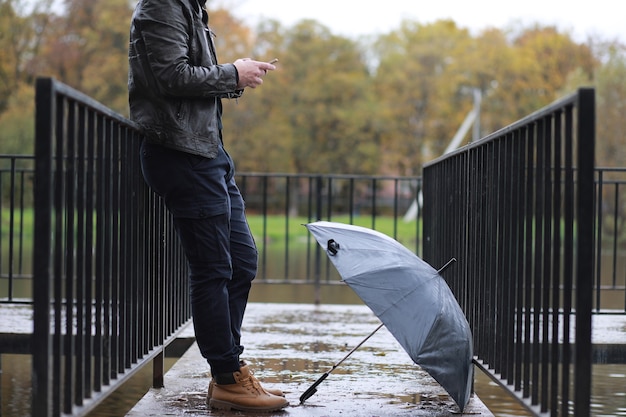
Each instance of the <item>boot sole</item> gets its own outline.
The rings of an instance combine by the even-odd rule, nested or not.
[[[285,398],[286,396],[284,392],[283,392],[280,394],[273,392],[270,391],[272,390],[265,390],[268,392],[273,395]],[[206,398],[206,402],[208,405],[212,397],[212,395],[207,394]]]
[[[249,407],[229,402],[218,400],[211,398],[209,401],[209,406],[215,409],[227,411],[234,410],[239,411],[266,412],[270,412],[279,411],[283,409],[290,404],[286,401],[282,406],[253,407]]]

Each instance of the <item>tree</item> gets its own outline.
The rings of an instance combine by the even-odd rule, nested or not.
[[[446,20],[427,25],[404,21],[400,29],[382,37],[375,46],[378,54],[380,63],[376,71],[375,90],[377,96],[379,112],[379,125],[383,128],[382,149],[385,159],[385,172],[417,176],[421,170],[421,164],[439,154],[451,139],[473,103],[460,95],[461,87],[467,85],[471,69],[455,63],[468,50],[472,49],[472,38],[467,30],[458,28],[454,22]]]
[[[247,91],[231,112],[238,122],[230,124],[237,142],[232,145],[240,163],[240,168],[268,171],[307,172],[370,172],[375,169],[378,151],[372,136],[369,76],[360,52],[354,41],[332,35],[327,28],[311,20],[304,20],[285,33],[275,21],[260,29],[255,51],[260,60],[279,56],[278,70],[267,75],[265,84],[256,91]]]
[[[8,101],[6,110],[0,116],[0,152],[3,154],[21,154],[30,155],[34,154],[34,114],[35,94],[34,89],[31,85],[21,82],[18,86],[16,90],[10,97]]]
[[[525,29],[514,41],[515,52],[528,57],[530,60],[524,68],[532,78],[532,87],[527,97],[535,99],[527,101],[527,106],[520,106],[520,110],[527,114],[557,99],[569,76],[575,71],[579,71],[586,76],[589,83],[592,79],[594,71],[598,63],[588,45],[576,43],[567,33],[559,33],[555,27],[549,26],[544,27],[538,25]]]
[[[477,88],[483,95],[480,123],[483,136],[507,125],[555,100],[570,73],[580,70],[589,77],[596,63],[590,50],[586,45],[576,43],[566,34],[560,34],[550,27],[545,28],[536,26],[522,30],[516,35],[496,29],[488,29],[474,37],[451,21],[444,20],[427,25],[405,21],[400,29],[382,37],[376,45],[380,62],[377,72],[376,90],[384,112],[384,135],[385,169],[394,173],[419,174],[423,163],[442,154],[473,104],[470,93]]]
[[[41,44],[46,35],[51,18],[50,13],[51,1],[47,0],[35,3],[17,0],[0,0],[0,141],[2,153],[23,154],[33,154],[34,118],[34,92],[33,83],[37,74],[36,69],[32,64],[32,58],[39,54]]]
[[[32,3],[20,0],[0,0],[0,114],[6,110],[10,97],[18,91],[21,83],[32,83],[34,78],[34,72],[29,66],[29,60],[38,54],[40,45],[48,27],[50,11],[52,0],[45,0],[37,3],[33,6],[28,6]]]
[[[373,162],[375,167],[378,153],[371,136],[371,109],[368,105],[369,73],[356,43],[348,39],[332,35],[327,28],[312,21],[302,21],[287,35],[287,84],[292,87],[283,97],[283,106],[293,132],[291,148],[291,156],[296,172],[342,173],[347,172],[362,173],[371,171]]]
[[[537,25],[506,29],[488,29],[475,35],[448,19],[425,25],[407,20],[388,34],[355,40],[334,35],[328,28],[312,20],[304,20],[289,28],[273,20],[264,21],[253,30],[223,7],[214,7],[209,13],[221,63],[228,63],[244,56],[266,61],[278,57],[277,70],[266,75],[263,87],[248,91],[238,100],[224,100],[225,141],[240,170],[271,172],[316,172],[420,175],[422,164],[442,154],[474,103],[469,92],[478,88],[483,96],[480,122],[483,136],[503,127],[583,85],[596,85],[598,109],[598,163],[625,164],[626,160],[621,144],[624,136],[624,47],[616,43],[577,43],[554,27]],[[90,0],[66,0],[64,9],[53,14],[50,1],[0,0],[0,134],[4,149],[32,149],[32,128],[16,126],[35,119],[30,106],[24,105],[32,98],[34,81],[37,76],[53,76],[123,114],[127,114],[127,66],[128,28],[132,12],[129,0],[94,1]]]
[[[624,146],[624,138],[626,138],[626,89],[626,47],[617,43],[609,43],[602,48],[606,50],[606,57],[602,65],[598,67],[594,75],[594,85],[596,89],[596,130],[597,150],[596,159],[598,164],[603,166],[622,167],[626,166],[626,150]],[[575,86],[588,85],[584,83],[576,83]]]
[[[18,58],[15,54],[13,48],[14,40],[12,35],[16,33],[13,28],[20,25],[22,19],[18,18],[11,3],[6,0],[0,1],[0,39],[0,114],[6,109],[10,97],[17,87],[16,71],[18,67]]]
[[[128,0],[112,0],[95,2],[90,0],[67,0],[65,4],[65,14],[54,19],[52,32],[47,37],[40,53],[35,59],[38,74],[54,77],[67,84],[89,95],[122,114],[128,115],[127,95],[128,55],[128,39],[131,8]]]

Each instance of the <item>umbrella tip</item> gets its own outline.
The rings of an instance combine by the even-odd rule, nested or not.
[[[457,262],[457,259],[453,257],[444,265],[436,272],[441,273],[444,271],[453,264]]]

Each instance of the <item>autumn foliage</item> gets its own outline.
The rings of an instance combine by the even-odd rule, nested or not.
[[[303,20],[288,28],[270,19],[253,28],[224,8],[210,9],[210,23],[215,33],[220,61],[227,63],[244,56],[266,61],[278,57],[278,70],[267,75],[261,88],[247,91],[240,100],[225,103],[225,143],[242,171],[349,173],[419,175],[423,163],[441,155],[474,104],[472,92],[481,92],[480,135],[495,131],[582,86],[595,86],[598,99],[598,165],[626,167],[626,152],[621,149],[626,133],[626,58],[624,46],[616,40],[590,39],[584,42],[574,40],[571,35],[548,26],[488,28],[476,34],[448,19],[429,23],[406,21],[389,33],[355,39],[338,36],[316,20]],[[128,28],[133,5],[126,0],[68,0],[57,6],[50,1],[0,0],[0,153],[32,153],[34,80],[40,76],[52,76],[91,96],[120,113],[127,116],[127,62]]]

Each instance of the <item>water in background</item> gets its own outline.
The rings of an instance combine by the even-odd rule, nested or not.
[[[30,355],[9,355],[5,354],[0,356],[2,368],[0,394],[2,401],[0,412],[0,416],[19,417],[26,417],[30,415],[30,384],[31,364]],[[593,372],[592,416],[600,417],[609,416],[626,416],[626,364],[622,365],[594,365]],[[91,413],[89,417],[123,417],[138,402],[149,389],[152,381],[151,366],[146,366],[129,380],[116,392]],[[475,391],[488,408],[498,417],[530,416],[521,406],[496,384],[480,371],[477,370],[475,375]],[[172,366],[177,359],[166,358],[166,369]]]
[[[0,416],[17,417],[30,416],[30,387],[31,361],[29,355],[13,355],[1,354],[0,359],[0,374],[1,378],[0,391]],[[592,416],[600,417],[609,416],[626,416],[626,364],[622,365],[594,365],[593,370]],[[337,303],[348,304],[361,303],[357,296],[347,287],[337,286],[324,286],[318,291],[311,285],[288,285],[271,284],[267,285],[253,286],[250,302],[279,302],[287,300],[288,302],[313,303],[318,297],[323,303]],[[92,413],[89,417],[109,417],[124,416],[149,389],[152,381],[151,367],[147,366],[125,383],[119,391],[106,400]],[[530,415],[502,389],[477,369],[474,390],[495,416],[526,416]],[[15,285],[17,298],[29,298],[31,293],[30,280],[17,279]],[[290,275],[300,275],[296,272],[297,266],[307,263],[293,255],[293,266],[290,270]],[[282,268],[280,262],[273,262],[270,255],[267,263],[269,276],[277,272],[271,270],[272,265]],[[0,297],[6,297],[6,286],[4,280],[0,279]],[[168,368],[174,363],[174,359],[168,358],[166,364]]]

